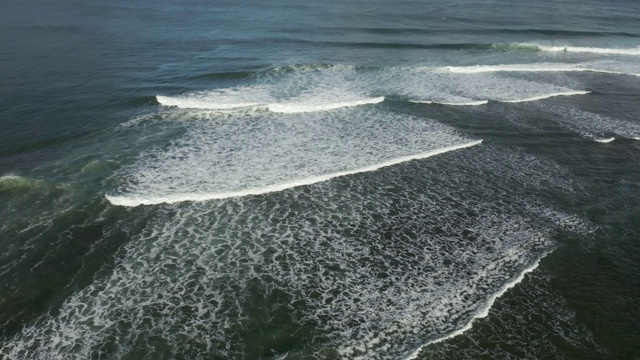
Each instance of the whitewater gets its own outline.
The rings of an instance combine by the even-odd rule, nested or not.
[[[421,1],[223,2],[114,1],[107,3],[0,3],[0,65],[7,70],[0,77],[0,358],[13,359],[373,359],[448,359],[509,358],[598,359],[639,357],[637,271],[640,200],[640,97],[640,4],[627,1],[536,2],[460,1]]]

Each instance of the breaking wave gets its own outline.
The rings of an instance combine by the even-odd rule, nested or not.
[[[602,143],[608,143],[613,141],[616,139],[613,137],[609,137],[611,138],[600,138],[594,139],[594,141]]]
[[[502,102],[516,103],[521,102],[527,102],[540,100],[553,97],[560,96],[584,95],[590,93],[590,91],[569,91],[567,92],[562,92],[547,94],[540,95],[528,98],[523,99],[503,100]]]
[[[184,201],[201,201],[217,199],[222,199],[252,195],[257,195],[280,191],[300,186],[304,186],[326,181],[338,177],[361,173],[375,171],[381,168],[398,164],[404,162],[414,160],[423,159],[456,150],[478,145],[483,141],[481,140],[471,142],[447,147],[429,151],[424,153],[415,154],[389,160],[357,169],[327,174],[309,178],[297,180],[291,182],[258,188],[253,188],[234,192],[201,194],[195,193],[177,194],[173,194],[169,196],[162,196],[146,198],[134,198],[123,196],[105,196],[113,205],[130,206],[147,205],[165,203],[172,203]]]
[[[89,357],[106,346],[123,358],[142,346],[170,351],[170,356],[238,358],[293,357],[396,358],[406,356],[420,344],[433,344],[467,331],[476,319],[486,316],[496,299],[534,270],[542,257],[555,247],[554,234],[558,229],[579,228],[584,224],[549,207],[544,201],[574,189],[561,168],[533,157],[480,143],[435,120],[393,111],[394,101],[372,107],[386,98],[447,105],[473,106],[496,102],[510,103],[589,93],[576,81],[566,86],[496,72],[611,71],[578,65],[545,63],[435,68],[357,68],[352,66],[302,65],[272,69],[252,78],[252,84],[157,99],[160,104],[188,110],[161,110],[153,119],[180,122],[184,130],[168,141],[140,154],[133,162],[117,170],[108,183],[115,184],[106,197],[113,205],[131,206],[191,201],[195,203],[157,206],[154,219],[129,244],[111,272],[69,299],[57,315],[48,315],[3,344],[3,354],[25,358],[37,351],[41,357]],[[267,350],[248,353],[246,342],[259,336],[252,329],[269,331]],[[226,110],[251,107],[269,111],[195,112],[187,109]],[[313,334],[302,331],[291,337],[289,329],[315,329]],[[277,317],[278,329],[269,328]]]
[[[533,63],[529,64],[511,64],[489,65],[457,66],[449,66],[440,68],[441,71],[448,71],[454,73],[468,74],[481,73],[504,72],[591,72],[612,74],[623,75],[640,76],[640,74],[620,71],[601,69],[586,66],[578,64],[550,63]]]
[[[429,157],[434,155],[479,144],[481,140],[471,141],[460,136],[452,129],[435,121],[363,108],[351,108],[329,113],[289,114],[260,113],[254,114],[235,114],[232,119],[213,113],[200,115],[199,121],[190,123],[188,133],[164,150],[154,150],[142,155],[137,162],[116,175],[122,183],[116,192],[106,196],[113,204],[131,206],[191,200],[195,201],[261,194],[324,181],[337,177],[369,171],[411,160]]]
[[[157,96],[157,100],[161,105],[170,106],[175,106],[179,108],[189,109],[223,110],[254,107],[259,107],[268,109],[270,111],[278,113],[296,113],[307,112],[324,111],[336,109],[344,107],[349,107],[370,104],[375,104],[384,101],[384,97],[378,97],[338,102],[317,103],[319,101],[299,102],[268,103],[250,102],[217,102],[216,99],[208,98],[171,97]]]
[[[420,162],[407,162],[362,176],[351,176],[261,197],[247,197],[159,208],[143,229],[127,243],[112,270],[97,277],[94,283],[68,298],[57,312],[46,315],[2,344],[2,354],[17,358],[90,358],[108,347],[116,358],[132,356],[142,348],[162,352],[165,357],[212,358],[260,358],[284,356],[299,358],[306,356],[379,359],[405,356],[420,343],[445,337],[461,329],[487,311],[487,305],[519,280],[545,254],[556,246],[552,235],[561,228],[565,216],[542,204],[545,200],[573,190],[565,172],[553,164],[523,154],[489,146],[481,146]],[[257,336],[255,328],[265,332],[263,351],[247,347]]]
[[[369,104],[376,104],[384,101],[384,97],[375,97],[375,98],[329,103],[318,104],[312,103],[293,103],[271,104],[268,105],[268,109],[273,112],[280,113],[293,113],[310,112],[331,110],[346,107],[350,107]]]
[[[421,101],[417,100],[411,100],[409,101],[415,103],[438,104],[442,105],[459,106],[476,106],[483,105],[488,103],[488,100],[469,101],[467,102],[438,102],[425,100]]]
[[[193,93],[175,97],[157,96],[158,102],[162,105],[188,109],[224,110],[251,107],[258,107],[279,113],[291,113],[323,111],[369,104],[374,104],[384,101],[384,96],[372,96],[368,94],[357,80],[357,68],[345,65],[330,66],[326,65],[300,65],[274,68],[261,76],[266,80],[250,85],[245,85],[228,88]]]
[[[250,83],[228,88],[197,92],[176,96],[156,96],[158,104],[187,110],[194,109],[217,111],[247,109],[289,114],[294,113],[318,112],[376,104],[384,101],[385,97],[402,97],[411,102],[428,103],[456,106],[472,106],[483,105],[490,101],[501,102],[514,102],[533,101],[556,96],[586,94],[587,90],[556,85],[542,81],[539,77],[527,80],[517,76],[521,73],[546,73],[589,72],[606,74],[640,76],[631,62],[601,61],[580,64],[566,63],[538,63],[429,67],[362,68],[349,65],[301,64],[275,68],[257,73]],[[523,44],[510,44],[514,46],[534,46]],[[576,80],[575,85],[581,86]]]

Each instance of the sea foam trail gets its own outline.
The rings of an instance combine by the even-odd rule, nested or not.
[[[273,112],[280,113],[296,113],[309,112],[324,111],[347,107],[379,103],[384,101],[384,96],[378,97],[331,103],[298,103],[294,102],[288,103],[274,103],[268,105],[268,109]]]
[[[516,74],[502,74],[495,71],[518,70],[524,68],[509,64],[509,67],[499,66],[432,68],[419,67],[415,68],[390,68],[375,74],[376,78],[370,80],[374,87],[374,91],[383,93],[385,91],[406,99],[410,102],[416,103],[439,104],[447,106],[482,106],[490,102],[510,102],[531,101],[562,94],[571,95],[578,94],[584,90],[579,82],[557,84],[525,78]],[[550,66],[542,67],[548,71]],[[570,87],[562,85],[576,85]],[[559,64],[553,64],[554,68]]]
[[[535,270],[539,265],[540,260],[551,252],[546,252],[531,265],[522,271],[519,276],[501,287],[497,292],[490,296],[483,308],[473,316],[471,320],[459,329],[451,333],[433,340],[432,340],[421,346],[408,355],[405,359],[406,360],[416,359],[424,347],[450,339],[460,335],[472,328],[473,322],[478,319],[487,317],[491,308],[497,299],[503,295],[510,289],[514,287],[524,279],[525,275]]]
[[[445,105],[456,106],[476,106],[483,105],[488,103],[488,100],[483,100],[464,102],[446,102],[430,101],[410,100],[410,102],[414,103],[435,104]]]
[[[175,106],[179,108],[188,109],[221,110],[225,110],[252,107],[260,107],[265,108],[272,112],[279,113],[298,113],[324,111],[347,107],[357,106],[369,104],[375,104],[384,101],[384,97],[379,97],[333,102],[319,102],[315,101],[303,102],[295,102],[297,101],[268,103],[258,102],[245,102],[217,103],[210,100],[195,98],[184,98],[157,96],[156,98],[161,105],[168,106]]]
[[[505,100],[501,100],[501,102],[512,103],[535,101],[553,97],[562,96],[582,95],[591,93],[589,92],[591,91],[570,91],[566,92],[561,92],[541,95],[523,99]]]
[[[298,185],[290,183],[307,179],[303,183],[321,181],[315,178],[364,168],[396,159],[467,143],[475,140],[462,137],[456,130],[434,120],[389,112],[376,106],[362,106],[324,112],[314,112],[299,114],[279,114],[268,112],[221,114],[217,112],[166,112],[158,114],[159,119],[181,119],[186,131],[165,147],[152,148],[140,154],[137,160],[118,170],[114,175],[117,187],[106,193],[111,196],[145,200],[146,204],[192,200],[204,200],[209,198],[230,197],[245,196],[247,189],[253,189],[249,194],[277,191],[271,188],[278,184],[287,184],[285,188]]]
[[[326,358],[328,349],[345,359],[401,359],[427,339],[437,339],[462,327],[487,304],[487,300],[554,245],[553,234],[562,215],[541,203],[541,194],[557,195],[572,189],[568,174],[555,164],[496,146],[479,146],[463,151],[387,169],[373,176],[352,176],[342,181],[278,193],[269,198],[247,197],[157,209],[124,247],[115,260],[92,283],[68,297],[59,310],[27,325],[1,345],[1,353],[17,359],[46,358],[86,359],[100,356],[107,338],[113,345],[119,339],[132,339],[117,346],[113,357],[124,358],[142,354],[157,354],[157,344],[162,344],[167,357],[206,358],[253,358],[254,330],[275,335],[264,339],[264,348],[277,348],[290,337],[279,329],[317,329],[317,335],[301,330],[294,346],[278,348],[290,358]],[[285,319],[260,314],[286,314]],[[527,186],[527,194],[517,190]]]
[[[581,65],[550,63],[533,63],[529,64],[510,64],[488,65],[458,66],[448,66],[436,69],[440,71],[448,71],[453,73],[468,74],[482,73],[501,72],[590,72],[610,74],[620,75],[639,76],[640,78],[640,73],[635,73],[611,70],[592,68]]]
[[[281,184],[267,186],[231,192],[200,194],[192,193],[176,194],[167,196],[149,197],[138,197],[118,196],[104,195],[113,205],[132,207],[140,205],[152,205],[164,203],[173,203],[187,201],[203,201],[264,194],[268,193],[281,191],[295,187],[304,186],[326,181],[335,178],[365,172],[371,172],[386,167],[413,160],[423,159],[456,150],[466,148],[480,144],[484,140],[478,140],[473,142],[441,148],[418,154],[400,157],[357,169],[332,173],[293,181]]]
[[[582,95],[592,93],[589,91],[569,91],[565,92],[559,92],[547,94],[540,95],[531,97],[519,99],[505,99],[499,100],[497,99],[492,101],[507,103],[514,103],[535,101],[559,96],[563,96]],[[421,101],[411,100],[409,101],[415,103],[436,104],[454,106],[477,106],[487,104],[488,100],[473,101],[467,102],[445,102],[425,101]]]

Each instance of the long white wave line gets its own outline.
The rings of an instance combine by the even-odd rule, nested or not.
[[[542,95],[523,99],[505,100],[500,100],[500,102],[509,103],[529,102],[532,101],[540,100],[552,97],[561,96],[582,95],[592,93],[589,91],[572,91],[568,92],[561,92]]]
[[[379,97],[334,103],[320,104],[289,103],[277,103],[269,104],[268,108],[271,112],[282,113],[290,113],[313,112],[331,110],[344,107],[350,107],[369,104],[374,104],[382,102],[385,98],[383,96]]]
[[[211,101],[195,98],[178,98],[166,97],[158,95],[157,100],[162,106],[174,106],[179,108],[188,109],[221,110],[228,110],[241,108],[258,107],[266,108],[270,111],[277,113],[292,113],[313,112],[331,110],[338,108],[380,103],[385,100],[384,96],[356,100],[322,104],[304,103],[271,103],[249,102],[227,103],[216,103]]]
[[[640,77],[640,73],[631,73],[619,71],[597,69],[581,67],[560,66],[548,67],[541,66],[535,67],[539,64],[519,64],[485,65],[463,66],[449,66],[437,69],[439,70],[445,70],[454,73],[470,74],[477,73],[502,72],[589,72],[622,75],[627,75]]]
[[[611,142],[615,140],[615,137],[609,137],[611,138],[606,138],[594,139],[594,141],[601,143],[607,143]]]
[[[488,103],[488,100],[483,100],[464,102],[457,103],[451,102],[442,102],[423,100],[410,100],[408,101],[414,103],[435,104],[455,106],[474,106],[483,105]]]
[[[114,205],[125,206],[131,207],[141,205],[151,205],[165,203],[173,203],[185,201],[200,201],[257,195],[281,191],[291,188],[313,184],[326,181],[335,178],[365,172],[371,172],[382,168],[409,161],[427,158],[444,153],[477,145],[479,145],[484,140],[478,140],[471,142],[442,148],[418,154],[401,157],[357,169],[344,171],[307,178],[286,183],[231,192],[202,194],[179,194],[153,198],[135,197],[105,195],[106,199]]]
[[[461,328],[451,333],[436,339],[430,341],[419,347],[408,355],[405,359],[406,360],[416,359],[419,354],[424,347],[450,339],[462,334],[472,328],[473,322],[478,319],[487,317],[491,308],[497,299],[506,293],[510,289],[519,283],[524,279],[525,275],[535,270],[539,266],[539,262],[546,256],[554,250],[552,250],[542,254],[542,256],[535,261],[532,265],[522,271],[522,272],[518,277],[504,285],[488,299],[485,307],[483,308],[475,315]]]

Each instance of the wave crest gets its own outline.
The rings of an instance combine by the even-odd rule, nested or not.
[[[187,201],[202,201],[264,194],[281,191],[292,188],[327,181],[334,178],[361,173],[374,171],[386,167],[413,160],[423,159],[448,152],[481,144],[483,140],[479,140],[471,142],[447,147],[418,154],[406,156],[389,160],[357,169],[332,173],[293,181],[285,183],[231,192],[217,193],[186,193],[152,197],[120,196],[104,195],[114,205],[132,207],[142,205],[152,205],[164,203],[173,203]]]

